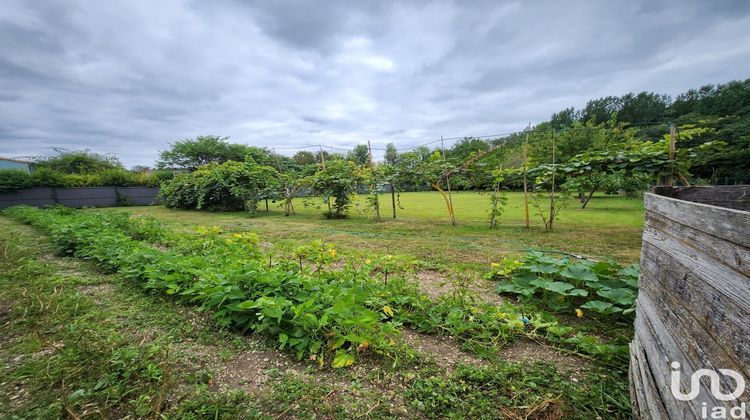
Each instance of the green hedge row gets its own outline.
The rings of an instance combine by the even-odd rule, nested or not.
[[[145,173],[135,173],[122,169],[109,169],[89,174],[65,174],[46,168],[38,168],[30,174],[22,170],[10,169],[0,169],[0,192],[15,191],[35,187],[83,187],[106,186],[159,186],[162,182],[173,178],[173,173],[169,171],[157,171],[149,174]]]

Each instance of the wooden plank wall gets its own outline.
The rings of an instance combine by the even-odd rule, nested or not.
[[[724,196],[711,189],[654,189],[662,195],[645,194],[645,222],[641,260],[641,275],[635,325],[635,337],[630,346],[631,353],[630,372],[632,404],[635,418],[702,419],[704,403],[710,417],[712,407],[724,407],[728,410],[745,402],[750,411],[750,216],[747,186],[739,186]],[[702,379],[700,395],[692,401],[678,401],[671,393],[671,364],[676,361],[680,363],[682,393],[690,391],[690,376],[698,369],[732,369],[743,375],[748,386],[744,394],[734,401],[719,401],[711,395],[709,378]],[[728,393],[735,389],[734,380],[720,374],[722,391]],[[699,203],[703,198],[713,204],[730,202],[729,208]],[[681,199],[683,193],[689,196],[688,201]]]

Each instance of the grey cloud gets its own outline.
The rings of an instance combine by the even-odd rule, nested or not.
[[[63,3],[16,1],[5,1],[0,22],[0,156],[40,155],[55,146],[116,153],[127,165],[152,164],[169,142],[211,133],[259,146],[285,147],[319,143],[346,148],[370,139],[377,149],[390,142],[409,146],[426,140],[518,130],[567,106],[583,106],[589,98],[649,89],[673,95],[702,84],[749,77],[745,69],[750,55],[750,3],[745,1],[595,2],[394,1],[336,2],[218,0],[212,3],[181,0],[119,2],[113,5],[80,0]]]

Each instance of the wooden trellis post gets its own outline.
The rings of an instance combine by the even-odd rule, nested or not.
[[[368,139],[369,162],[371,173],[372,178],[370,187],[371,191],[374,195],[374,205],[376,216],[376,221],[380,222],[381,218],[379,208],[379,198],[377,192],[377,184],[375,178],[375,170],[373,162],[372,150],[370,141]]]
[[[523,175],[524,200],[525,222],[525,228],[530,229],[529,205],[528,200],[528,189],[527,178],[528,162],[528,147],[529,133],[531,128],[529,123],[526,133],[523,151],[523,164],[524,168]]]

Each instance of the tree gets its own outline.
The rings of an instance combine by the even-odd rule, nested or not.
[[[662,95],[651,92],[642,92],[636,95],[632,93],[624,95],[620,98],[620,107],[617,113],[617,117],[619,121],[633,123],[637,124],[663,121],[668,107],[672,99],[667,95]]]
[[[719,141],[703,143],[694,147],[678,147],[674,160],[670,159],[668,152],[669,134],[659,141],[643,141],[635,139],[622,143],[613,144],[603,148],[585,152],[576,156],[559,168],[559,172],[569,178],[563,185],[565,190],[589,191],[588,196],[582,202],[582,208],[586,207],[593,194],[608,177],[615,176],[642,184],[644,177],[650,178],[653,182],[657,177],[676,176],[684,185],[689,185],[690,168],[694,162],[708,162],[721,156],[725,143]],[[679,129],[683,138],[688,139],[705,133],[708,129],[684,126]]]
[[[170,149],[160,152],[160,159],[157,164],[159,168],[182,168],[192,170],[209,163],[215,163],[219,164],[231,161],[241,162],[250,159],[261,165],[271,165],[271,158],[269,152],[261,148],[246,145],[227,142],[228,137],[210,136],[199,136],[195,139],[187,139],[170,144]]]
[[[385,163],[389,165],[396,165],[399,157],[397,149],[393,143],[387,143],[384,158]]]
[[[360,166],[367,164],[369,160],[369,147],[365,144],[357,144],[347,155],[347,159],[351,161]]]
[[[299,165],[310,165],[316,163],[316,155],[309,151],[299,151],[293,155],[292,159]]]
[[[152,169],[148,166],[144,165],[135,165],[129,170],[132,172],[136,174],[145,173],[151,170]]]
[[[174,179],[163,184],[160,195],[167,206],[186,209],[204,209],[212,211],[229,211],[244,210],[255,213],[259,201],[279,188],[279,173],[273,168],[250,161],[246,162],[229,161],[221,164],[212,163],[205,165],[190,173],[177,175]]]
[[[601,123],[610,119],[613,113],[616,113],[620,108],[620,98],[613,96],[609,96],[589,101],[581,112],[581,121],[592,121],[595,123]]]
[[[105,170],[112,169],[122,169],[122,165],[116,156],[108,154],[101,154],[95,153],[87,149],[74,151],[55,148],[54,150],[55,154],[51,156],[38,157],[34,159],[37,168],[43,168],[63,174],[91,174]]]
[[[553,128],[558,129],[571,126],[575,122],[579,121],[581,118],[581,112],[574,109],[574,107],[570,107],[563,110],[557,113],[553,113],[550,119],[550,124]]]
[[[333,206],[325,213],[325,217],[331,219],[339,219],[346,218],[352,200],[351,196],[356,191],[356,187],[361,178],[358,168],[353,162],[339,159],[335,159],[327,162],[324,168],[321,164],[319,169],[310,179],[312,188],[327,200],[334,198]]]

